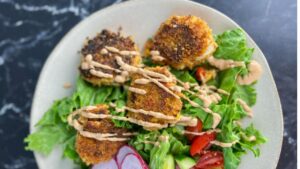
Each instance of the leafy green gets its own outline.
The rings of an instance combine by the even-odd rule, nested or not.
[[[162,139],[160,140],[156,140],[159,142],[159,146],[154,146],[152,150],[150,152],[150,158],[149,167],[152,169],[163,169],[164,164],[164,160],[166,157],[169,151],[170,147],[171,146],[169,141],[167,140]],[[169,136],[167,132],[163,132],[161,136],[166,137],[168,137]]]
[[[179,70],[171,69],[172,75],[173,73],[176,77],[177,78],[182,81],[184,82],[197,83],[197,81],[196,80],[190,72],[186,70]]]
[[[235,85],[235,86],[233,90],[234,90],[232,96],[233,99],[235,99],[239,98],[245,101],[249,106],[253,106],[256,102],[256,92],[253,85],[237,85],[239,84]]]
[[[135,137],[131,140],[130,140],[129,144],[135,148],[149,164],[150,168],[153,169],[157,169],[162,168],[164,163],[164,159],[169,155],[174,155],[172,156],[180,155],[184,155],[182,154],[188,155],[189,153],[189,145],[188,147],[186,138],[182,135],[182,128],[178,127],[172,127],[174,128],[170,128],[159,131],[145,131],[141,133]],[[153,143],[156,143],[160,145],[158,146],[154,145]],[[161,139],[162,137],[167,138],[165,139]]]
[[[58,145],[62,145],[64,149],[63,156],[72,159],[75,163],[79,164],[84,168],[86,167],[79,157],[74,147],[76,132],[74,129],[67,124],[67,118],[70,112],[72,112],[77,109],[84,106],[105,103],[112,102],[116,102],[117,105],[120,106],[124,105],[126,100],[126,91],[119,87],[108,86],[106,87],[96,87],[86,83],[80,76],[77,81],[77,85],[76,90],[73,95],[54,102],[52,106],[44,115],[36,125],[37,130],[23,140],[28,144],[24,149],[42,153],[47,155]],[[125,127],[130,128],[132,127],[130,123],[121,121],[113,121],[117,127]],[[113,113],[121,116],[125,116],[125,114],[121,114],[114,112]]]
[[[86,82],[80,77],[77,82],[77,87],[74,93],[70,96],[54,102],[52,106],[44,115],[36,125],[37,130],[24,140],[27,144],[26,150],[36,151],[44,154],[48,154],[58,145],[63,146],[63,156],[73,160],[83,168],[87,167],[80,159],[75,149],[76,131],[67,124],[67,118],[70,112],[83,106],[113,102],[120,108],[126,104],[127,94],[123,87],[109,86],[95,87]],[[221,121],[217,127],[221,129],[221,133],[217,134],[217,140],[229,143],[235,141],[238,142],[229,148],[223,148],[216,146],[212,146],[212,150],[216,150],[223,151],[225,165],[225,169],[236,169],[241,161],[241,157],[248,150],[252,152],[256,158],[260,153],[258,146],[267,141],[258,130],[252,124],[244,129],[236,123],[248,115],[236,99],[243,99],[248,105],[253,106],[256,101],[256,93],[254,85],[239,85],[236,80],[238,75],[243,75],[247,73],[247,68],[239,67],[217,72],[217,76],[206,84],[213,85],[228,92],[230,95],[222,95],[222,99],[219,103],[210,105],[210,109],[221,116]],[[156,131],[146,131],[137,127],[139,134],[130,140],[129,142],[149,164],[150,168],[161,169],[167,164],[163,159],[183,156],[188,157],[190,148],[189,143],[186,138],[182,133],[183,127],[176,126]],[[242,61],[249,64],[254,49],[247,47],[245,33],[240,29],[233,29],[225,32],[215,37],[218,47],[214,55],[218,59],[231,59],[237,61]],[[213,122],[213,116],[200,108],[193,107],[189,102],[183,100],[182,115],[197,117],[203,122],[203,129],[207,130],[211,129]],[[171,69],[171,72],[180,80],[184,82],[197,83],[197,80],[194,78],[195,70],[179,70]],[[112,120],[116,127],[135,129],[136,126],[126,121]],[[191,100],[203,106],[203,101],[196,96],[184,91],[182,93]],[[148,66],[158,66],[153,63],[149,57],[143,59],[144,64]],[[123,116],[127,115],[123,112],[118,112],[111,108],[110,111],[112,115]],[[203,62],[202,66],[211,68],[212,67]],[[161,139],[161,135],[166,137],[169,139]],[[152,144],[154,143],[159,144],[159,146]]]
[[[232,92],[231,91],[236,84],[236,80],[238,75],[241,70],[240,68],[234,68],[232,69],[228,69],[220,72],[219,75],[220,83],[219,88],[224,90],[228,92]]]
[[[242,29],[236,29],[232,30],[226,31],[225,32],[221,34],[216,36],[216,42],[218,45],[218,47],[215,53],[214,52],[214,57],[222,59],[230,59],[240,61],[249,61],[253,53],[254,49],[252,48],[248,48],[247,46],[245,34]]]
[[[47,155],[49,154],[56,145],[61,143],[67,139],[67,135],[66,135],[64,130],[62,127],[58,126],[54,127],[44,127],[39,130],[39,131],[32,134],[28,136],[25,140],[28,144],[26,148],[26,150],[33,150],[38,152],[42,152]]]

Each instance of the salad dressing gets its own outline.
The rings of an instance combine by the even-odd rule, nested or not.
[[[262,68],[261,66],[257,61],[253,60],[247,65],[249,73],[248,74],[244,76],[240,76],[240,74],[237,78],[237,82],[241,85],[249,85],[253,83],[259,79],[261,77],[262,73]]]
[[[178,119],[178,118],[171,116],[169,116],[159,112],[149,111],[147,111],[143,109],[135,109],[125,106],[124,105],[122,109],[121,107],[121,109],[130,111],[136,113],[141,113],[143,114],[152,116],[156,118],[169,120],[173,120],[177,121]],[[108,104],[112,107],[116,108],[116,105],[113,103]]]
[[[150,80],[143,78],[139,78],[141,79],[137,79],[133,82],[136,84],[139,84],[144,85],[150,83]]]
[[[110,46],[105,46],[105,49],[110,52],[120,54],[122,56],[128,56],[139,55],[139,52],[135,51],[120,50],[114,47]]]
[[[229,93],[221,89],[218,89],[214,86],[205,86],[207,85],[200,86],[196,83],[192,84],[187,82],[183,82],[177,79],[172,76],[170,77],[163,74],[130,65],[124,62],[120,56],[115,57],[118,65],[120,66],[120,69],[115,69],[110,67],[106,65],[98,64],[94,61],[92,61],[92,56],[88,55],[86,58],[87,64],[83,67],[99,67],[112,70],[122,75],[117,75],[114,79],[117,82],[124,82],[128,76],[129,73],[136,73],[141,74],[145,78],[137,79],[133,83],[144,85],[143,84],[153,83],[165,91],[173,96],[178,99],[182,98],[190,103],[194,107],[198,107],[202,109],[206,112],[212,115],[213,119],[213,123],[212,128],[215,129],[221,120],[221,116],[217,113],[210,110],[209,107],[212,103],[218,103],[222,99],[219,94],[229,95]],[[231,60],[216,59],[212,57],[209,57],[208,60],[212,65],[222,70],[227,68],[231,68],[237,66],[244,66],[244,62],[235,62]],[[157,118],[162,118],[167,120],[174,119],[174,117],[169,117],[158,112],[146,111],[141,109],[132,112],[141,113],[153,116]],[[102,53],[106,54],[110,52],[117,53],[121,55],[134,54],[138,54],[131,51],[121,51],[116,48],[108,46],[104,47]],[[191,94],[196,96],[202,100],[204,108],[197,103],[191,100],[187,97],[183,95],[178,95],[174,92],[181,92],[182,90],[186,91]],[[108,77],[113,78],[112,75],[101,72],[91,69],[92,74],[103,77]],[[182,86],[177,86],[167,87],[160,82],[172,82],[175,80]],[[146,94],[146,90],[130,87],[127,89],[138,94]],[[140,121],[135,121],[135,119],[126,118],[122,116],[120,120],[128,121],[136,124],[143,125]],[[160,128],[165,126],[158,126],[150,124],[145,124],[147,125],[143,127],[151,128],[149,127]],[[159,51],[151,51],[151,56],[159,56]],[[107,116],[109,118],[115,119],[119,117]],[[128,107],[123,107],[131,112],[133,109],[129,110]],[[182,124],[183,122],[179,120],[178,123]],[[198,93],[193,92],[192,89],[197,91]],[[244,108],[246,106],[243,104]],[[242,102],[239,103],[242,104]]]
[[[226,59],[216,59],[215,57],[211,56],[207,59],[208,63],[217,68],[220,70],[225,70],[230,68],[239,67],[245,67],[245,63],[242,61],[236,61],[228,59],[224,60]]]
[[[243,139],[250,142],[255,141],[256,141],[256,137],[253,135],[248,137],[247,135],[243,133],[242,136]]]
[[[237,140],[230,143],[226,143],[215,140],[213,141],[210,142],[210,143],[221,147],[226,148],[231,147],[239,141]]]
[[[151,50],[153,51],[150,51],[151,59],[154,61],[161,61],[165,60],[165,58],[161,56],[159,51],[155,50]]]
[[[147,92],[145,90],[133,87],[129,87],[128,90],[134,93],[141,94],[141,95],[145,95]]]
[[[159,142],[155,141],[153,141],[143,140],[142,143],[147,144],[153,144],[155,146],[159,146],[161,144]]]
[[[200,136],[206,134],[215,133],[219,133],[222,131],[219,129],[212,129],[214,130],[210,130],[203,132],[192,132],[187,130],[183,130],[183,134],[187,134],[191,135]]]
[[[253,114],[252,110],[248,104],[243,100],[239,98],[238,100],[237,98],[237,101],[243,108],[246,112],[249,117],[253,117]]]

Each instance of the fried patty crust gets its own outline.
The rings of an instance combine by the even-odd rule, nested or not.
[[[122,51],[139,51],[131,36],[127,37],[122,36],[120,32],[116,33],[112,32],[108,30],[104,29],[102,32],[92,39],[88,39],[81,51],[82,57],[82,63],[87,55],[92,55],[93,60],[99,63],[110,66],[110,67],[118,69],[120,67],[115,60],[115,56],[119,54],[111,52],[105,54],[101,53],[101,50],[106,46],[113,47]],[[84,69],[80,65],[79,69],[82,76],[85,80],[93,84],[98,86],[103,85],[117,85],[120,83],[115,82],[113,78],[107,78],[99,77],[95,76],[90,73],[90,69]],[[124,62],[131,65],[135,66],[139,65],[141,61],[141,57],[138,55],[133,56],[121,56]],[[109,70],[101,68],[94,68],[108,74],[112,74],[114,78],[116,76],[116,72]]]
[[[211,56],[216,49],[217,45],[214,40],[211,30],[205,21],[195,16],[187,16],[172,16],[162,24],[152,39],[151,39],[146,43],[144,53],[147,56],[149,56],[151,51],[158,51],[161,57],[165,59],[157,61],[153,60],[156,63],[169,65],[176,69],[182,69],[187,68],[191,69],[202,62],[208,57]]]
[[[136,109],[143,109],[147,111],[151,111],[160,112],[166,115],[170,116],[179,117],[180,112],[182,108],[182,104],[181,100],[175,97],[171,94],[167,92],[153,83],[143,84],[137,84],[133,82],[137,79],[145,78],[139,74],[133,74],[130,87],[132,87],[145,90],[147,92],[144,95],[135,93],[130,91],[128,92],[127,101],[127,106]],[[168,120],[162,119],[158,119],[152,116],[139,113],[128,112],[128,116],[136,119],[145,121],[150,122],[164,124],[168,123]],[[144,69],[149,70],[163,74],[167,76],[173,76],[166,67],[160,67],[149,67]],[[162,82],[162,84],[169,88],[175,85],[175,82],[167,82],[169,83]],[[145,129],[152,130],[150,127]]]
[[[113,157],[118,151],[120,147],[127,143],[126,142],[116,141],[100,141],[82,136],[78,133],[76,137],[76,141],[75,146],[76,150],[80,157],[87,165],[96,164],[100,162],[107,161],[113,158]],[[84,131],[87,131],[95,133],[116,133],[120,135],[125,132],[128,130],[122,128],[118,128],[114,126],[113,122],[109,119],[87,119],[83,117],[79,117],[79,121],[83,126]],[[98,104],[96,109],[90,110],[90,114],[91,113],[109,114],[108,106],[103,104],[99,105]],[[120,137],[122,136],[117,136]]]

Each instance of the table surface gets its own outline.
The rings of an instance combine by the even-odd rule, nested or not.
[[[34,89],[41,69],[46,59],[51,51],[63,36],[75,25],[80,21],[95,11],[110,5],[121,2],[121,0],[104,0],[100,1],[84,0],[80,1],[66,0],[46,1],[48,0],[0,0],[0,139],[1,150],[0,153],[0,168],[11,169],[32,169],[37,168],[32,152],[25,151],[23,140],[29,131],[30,110]],[[283,108],[285,126],[284,135],[284,140],[280,160],[277,169],[296,169],[296,104],[297,94],[296,49],[296,11],[297,5],[296,0],[223,0],[199,0],[197,1],[217,9],[229,16],[244,28],[256,42],[265,54],[270,65],[279,91]]]

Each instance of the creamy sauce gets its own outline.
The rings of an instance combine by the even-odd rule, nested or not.
[[[143,78],[139,78],[141,79],[137,79],[133,82],[136,84],[140,84],[143,85],[147,84],[151,82],[150,80]]]
[[[77,115],[80,115],[86,118],[93,119],[112,119],[126,121],[145,127],[145,128],[160,129],[168,127],[168,124],[163,124],[148,122],[142,120],[138,120],[133,118],[116,116],[108,114],[100,114],[90,113],[87,111],[91,111],[97,107],[93,106],[87,106],[89,107],[82,108],[70,114],[68,118],[68,121],[70,125],[74,126],[73,122],[73,118]],[[163,113],[158,112],[148,111],[141,109],[135,109],[124,106],[123,108],[116,108],[115,104],[111,103],[110,106],[114,108],[118,111],[124,111],[126,110],[131,111],[136,113],[140,113],[153,116],[159,118],[169,120],[174,120],[169,124],[177,124],[189,126],[195,126],[197,123],[197,119],[192,117],[188,117],[182,116],[178,118],[171,116],[164,115]]]
[[[68,82],[64,83],[63,87],[66,89],[73,87],[72,86],[72,84]]]
[[[221,116],[217,113],[211,112],[213,113],[211,113],[213,117],[213,121],[212,128],[215,129],[217,127],[221,120]]]
[[[239,121],[233,121],[234,124],[238,126],[242,126],[242,123]]]
[[[151,76],[145,75],[144,75],[147,79],[154,83],[159,87],[164,90],[168,93],[174,96],[175,98],[180,99],[180,97],[173,92],[167,87],[157,80],[150,77]]]
[[[231,147],[238,142],[237,140],[230,143],[226,143],[215,140],[213,141],[210,142],[210,143],[224,148]]]
[[[230,93],[222,89],[217,89],[217,92],[221,94],[229,96],[230,94]]]
[[[120,83],[124,83],[126,80],[126,76],[121,76],[123,75],[119,76],[121,75],[116,75],[114,79],[115,82]]]
[[[116,53],[122,55],[122,56],[126,56],[139,55],[139,52],[135,51],[120,50],[114,47],[109,46],[105,46],[105,50],[106,49],[110,52]]]
[[[160,143],[156,141],[151,141],[146,140],[142,141],[142,143],[147,144],[153,144],[155,146],[159,146]]]
[[[179,121],[177,122],[176,123],[176,124],[181,125],[192,126],[196,126],[198,121],[197,118],[186,116],[181,116]]]
[[[214,130],[210,130],[203,132],[193,132],[185,130],[184,129],[183,134],[187,134],[191,135],[200,136],[206,134],[215,133],[213,132],[218,133],[222,132],[221,131],[220,129],[212,129]]]
[[[150,51],[151,59],[154,61],[161,61],[165,60],[165,58],[161,56],[159,51],[155,50],[151,50],[153,51]]]
[[[176,92],[180,92],[184,89],[182,87],[178,86],[174,85],[176,86],[171,86],[170,89]]]
[[[147,111],[143,109],[135,109],[125,106],[122,108],[121,109],[130,111],[135,113],[139,113],[152,116],[160,119],[173,120],[177,121],[179,119],[177,118],[172,116],[168,116],[162,113],[158,112],[151,111]],[[110,106],[116,108],[116,105],[114,103],[110,103]]]
[[[156,55],[151,57],[153,61],[162,61],[166,59],[161,56]]]
[[[104,48],[99,52],[103,55],[104,55],[108,54],[108,50]]]
[[[249,117],[253,117],[253,113],[251,107],[248,105],[247,104],[244,100],[240,99],[237,99],[237,101],[243,108],[246,112]]]
[[[167,124],[163,124],[148,122],[142,120],[138,120],[134,118],[126,117],[117,116],[105,114],[96,114],[87,112],[83,112],[80,114],[84,117],[92,119],[111,119],[124,121],[128,121],[128,122],[136,124],[142,126],[150,128],[154,128],[159,129],[168,127],[168,125]]]
[[[135,132],[131,133],[123,133],[120,135],[125,137],[115,137],[119,135],[116,133],[94,133],[86,131],[83,130],[83,126],[78,122],[79,121],[72,118],[80,112],[77,111],[73,113],[74,116],[69,115],[68,120],[69,125],[74,127],[79,133],[81,135],[85,137],[91,138],[95,139],[99,141],[124,141],[129,140],[128,136],[131,136],[139,134]]]
[[[121,83],[126,81],[129,73],[136,73],[141,74],[145,78],[137,79],[133,83],[140,84],[144,84],[153,83],[173,96],[178,99],[182,98],[189,102],[193,107],[197,107],[201,108],[208,113],[212,114],[213,118],[213,128],[215,128],[219,123],[221,119],[220,115],[216,113],[211,111],[208,107],[213,103],[217,103],[221,100],[221,96],[217,93],[228,95],[229,93],[223,90],[217,88],[213,86],[200,86],[197,84],[191,84],[187,82],[183,82],[175,78],[171,75],[167,76],[163,74],[148,70],[138,67],[132,66],[124,62],[120,56],[115,56],[117,63],[120,67],[120,69],[115,69],[108,66],[103,65],[99,64],[94,64],[92,60],[92,55],[86,57],[86,61],[90,64],[83,66],[86,67],[99,67],[113,70],[122,74],[115,76],[114,80]],[[197,103],[191,100],[187,97],[183,95],[178,95],[174,92],[181,92],[182,90],[186,91],[200,98],[204,104],[204,108]],[[130,54],[126,51],[121,51],[117,48],[106,46],[102,52],[107,53],[111,52],[125,55]],[[236,62],[226,60],[221,60],[212,58],[207,60],[215,61],[218,63],[225,63],[230,62],[231,66],[236,64]],[[140,94],[146,94],[146,90],[130,87],[129,88],[130,91]],[[161,82],[172,82],[176,81],[183,86],[175,86],[167,87]],[[92,73],[99,76],[104,77],[112,77],[112,75],[101,72],[97,72],[91,68]],[[155,117],[168,119],[173,117],[163,117],[159,115],[152,112],[145,112]],[[156,51],[151,51],[151,55],[158,56],[160,52]],[[196,93],[189,89],[197,90],[197,93]],[[179,120],[178,125],[184,122]],[[144,112],[138,112],[141,113],[146,113]],[[238,64],[236,65],[243,66]],[[119,111],[123,110],[118,109]]]
[[[134,73],[138,73],[144,76],[146,76],[146,75],[151,77],[158,78],[159,78],[165,82],[171,82],[174,80],[171,78],[166,76],[166,75],[152,71],[144,69],[137,67],[135,67],[125,63],[122,59],[121,57],[117,56],[116,55],[116,60],[119,65],[121,68],[122,69],[129,72]]]
[[[104,73],[101,71],[97,71],[93,69],[91,69],[90,72],[91,74],[97,77],[104,78],[113,78],[113,75],[112,74]]]
[[[169,141],[169,136],[167,135],[163,136],[165,135],[160,135],[158,139],[163,142],[165,142]]]
[[[237,82],[241,85],[249,85],[256,81],[261,77],[262,73],[262,69],[261,65],[257,62],[258,61],[252,60],[247,67],[248,67],[248,69],[249,73],[247,75],[243,76],[238,76],[237,78]]]
[[[129,87],[128,90],[134,93],[141,94],[141,95],[145,95],[147,92],[145,90],[133,87]]]
[[[224,59],[217,59],[212,56],[210,56],[207,60],[209,63],[211,65],[219,69],[219,70],[223,70],[236,67],[245,67],[245,65],[243,61],[226,60]]]

